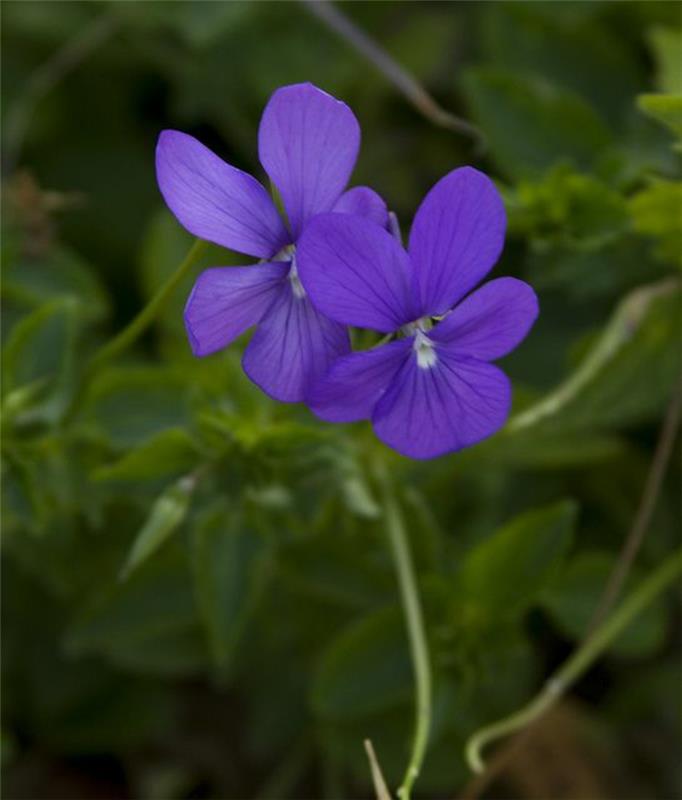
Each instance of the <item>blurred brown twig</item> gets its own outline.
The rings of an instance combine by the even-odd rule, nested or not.
[[[364,31],[355,24],[329,0],[300,0],[308,10],[371,62],[408,100],[420,113],[433,123],[457,133],[466,135],[475,140],[480,148],[484,139],[482,132],[472,124],[441,107],[416,79],[397,62],[375,41]]]

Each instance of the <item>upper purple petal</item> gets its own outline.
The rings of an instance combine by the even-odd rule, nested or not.
[[[199,275],[186,304],[184,315],[186,329],[194,356],[206,356],[225,347],[243,332],[260,321],[289,271],[289,264],[284,262],[273,262],[244,267],[221,267],[208,269]]]
[[[526,336],[538,315],[538,302],[535,292],[527,283],[511,277],[504,277],[489,282],[480,287],[454,308],[452,312],[433,328],[429,335],[433,340],[450,344],[452,349],[477,359],[490,360],[502,357],[515,348]]]
[[[378,193],[368,187],[358,186],[344,192],[335,204],[332,210],[336,213],[356,214],[372,221],[384,228],[389,228],[389,213],[385,202]]]
[[[306,401],[313,412],[322,419],[332,422],[349,422],[370,418],[375,405],[398,372],[404,361],[410,356],[411,340],[403,339],[380,346],[368,351],[352,353],[336,360],[324,376],[314,383]]]
[[[326,214],[315,217],[308,225],[297,246],[297,258],[300,277],[315,306],[330,318],[342,323],[391,333],[416,317],[414,275],[407,254],[391,234],[374,223],[357,216],[338,214]]]
[[[463,167],[453,171],[440,180],[428,193],[417,211],[410,234],[409,251],[420,285],[422,314],[435,315],[445,313],[477,284],[495,264],[502,250],[506,225],[506,217],[503,202],[494,184],[487,176],[471,167]]]
[[[356,161],[360,142],[360,128],[355,116],[347,105],[309,83],[282,87],[272,95],[263,113],[259,130],[259,152],[261,163],[280,193],[295,239],[299,235],[308,219],[318,213],[330,211],[346,186]]]
[[[350,348],[346,328],[326,318],[315,310],[307,297],[299,297],[293,292],[291,283],[288,279],[277,293],[272,303],[266,312],[243,356],[242,365],[249,378],[274,399],[284,402],[299,402],[303,401],[313,382],[326,372],[334,360],[346,354]]]
[[[511,394],[510,382],[504,373],[494,365],[472,359],[461,358],[444,346],[436,345],[436,361],[432,366],[420,367],[416,357],[409,358],[377,404],[372,417],[373,427],[378,437],[388,445],[402,454],[415,459],[428,459],[467,447],[491,435],[503,425],[509,413]]]
[[[156,168],[158,185],[169,208],[184,227],[198,237],[236,251],[261,258],[270,258],[291,240],[282,220],[266,190],[255,178],[225,162],[192,136],[174,130],[166,130],[160,134],[156,151]]]

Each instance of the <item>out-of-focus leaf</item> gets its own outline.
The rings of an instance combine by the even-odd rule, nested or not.
[[[510,232],[521,234],[539,242],[556,241],[585,249],[597,248],[621,236],[627,231],[629,220],[626,202],[623,197],[594,176],[577,173],[564,165],[553,169],[539,181],[521,181],[514,192],[508,199]]]
[[[576,514],[576,505],[568,500],[542,509],[531,511],[518,516],[469,552],[455,578],[456,584],[455,594],[457,606],[463,605],[465,616],[488,624],[497,617],[509,617],[518,614],[536,600],[542,590],[556,573],[571,543]]]
[[[588,626],[614,567],[614,556],[606,552],[588,551],[579,554],[568,563],[560,576],[551,585],[543,596],[543,604],[563,633],[578,641],[586,635]],[[610,648],[613,653],[625,656],[646,656],[660,646],[664,638],[666,625],[665,604],[655,602],[636,617]],[[641,574],[638,570],[628,581],[624,597],[629,588],[637,585]]]
[[[312,700],[315,711],[322,717],[333,719],[349,719],[382,711],[409,697],[411,682],[411,671],[404,625],[397,609],[389,608],[375,612],[352,624],[338,635],[323,654],[314,680]]]
[[[185,473],[197,465],[200,456],[196,443],[183,428],[171,428],[155,435],[111,464],[98,467],[93,474],[94,481],[141,481]]]
[[[656,252],[662,260],[682,268],[682,182],[659,180],[634,195],[630,201],[630,208],[635,228],[639,233],[655,238],[657,243]]]
[[[145,367],[115,367],[103,369],[94,379],[85,402],[83,412],[84,418],[103,432],[115,446],[124,447],[133,446],[169,428],[181,426],[188,421],[187,404],[187,392],[191,388],[186,379],[186,374],[172,367],[161,368],[150,365]]]
[[[192,563],[197,606],[214,662],[218,668],[224,668],[229,662],[249,615],[263,588],[269,562],[267,549],[261,536],[245,523],[238,510],[232,510],[225,504],[220,503],[217,508],[210,510],[197,521],[192,530]]]
[[[189,571],[186,564],[177,552],[164,552],[161,556],[151,559],[124,582],[118,582],[106,589],[80,613],[67,634],[66,644],[71,654],[98,653],[113,662],[137,671],[155,674],[174,674],[197,669],[205,657],[195,624],[196,614]]]
[[[500,5],[487,5],[483,17],[482,41],[487,59],[494,65],[513,70],[529,71],[563,87],[575,91],[615,122],[620,122],[631,107],[631,100],[640,83],[636,61],[631,50],[618,35],[598,20],[590,19],[569,24],[553,8],[550,14],[540,3],[507,3]]]
[[[110,304],[106,293],[94,269],[76,253],[64,246],[53,247],[45,256],[21,256],[15,261],[11,260],[5,267],[2,290],[3,298],[22,308],[34,308],[52,299],[66,297],[71,297],[79,302],[79,312],[82,318],[90,322],[96,322],[108,317]]]
[[[637,98],[638,107],[644,112],[674,132],[678,137],[682,137],[682,94],[669,95],[643,94]]]
[[[606,328],[572,375],[552,393],[511,420],[508,430],[515,432],[541,423],[566,430],[592,429],[599,426],[610,428],[640,420],[657,411],[665,404],[679,373],[679,346],[682,322],[679,312],[680,288],[675,279],[636,289],[619,304]]]
[[[478,67],[467,69],[462,75],[462,85],[470,106],[474,120],[485,133],[492,154],[501,169],[512,178],[536,177],[560,161],[568,162],[580,168],[589,168],[611,142],[611,135],[600,118],[580,97],[569,91],[557,88],[534,75],[522,75],[499,69]]]
[[[183,522],[188,512],[190,499],[195,485],[195,478],[191,476],[185,476],[167,489],[158,497],[152,506],[148,518],[135,538],[120,576],[125,579],[154,553]]]
[[[656,81],[657,87],[662,93],[678,94],[682,93],[682,69],[680,65],[680,61],[682,50],[682,30],[657,26],[649,31],[648,38],[656,59],[657,71]]]

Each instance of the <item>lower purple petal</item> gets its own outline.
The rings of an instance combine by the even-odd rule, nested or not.
[[[332,422],[349,422],[370,418],[375,406],[410,354],[411,341],[403,339],[367,351],[352,353],[335,361],[331,367],[322,378],[316,381],[305,401],[315,414],[325,420]]]
[[[389,218],[388,210],[385,202],[376,192],[368,187],[358,186],[343,193],[331,210],[335,213],[355,214],[369,219],[384,228],[388,228]]]
[[[185,306],[184,321],[194,356],[205,356],[222,349],[249,328],[258,323],[280,288],[289,270],[289,264],[285,262],[271,262],[245,267],[220,267],[207,269],[199,275]]]
[[[279,291],[265,314],[243,356],[242,365],[249,378],[274,399],[284,402],[302,402],[314,382],[327,371],[333,361],[349,352],[348,330],[344,326],[330,320],[316,311],[306,296],[301,297],[295,294],[288,279]]]
[[[372,419],[374,430],[380,439],[403,455],[417,459],[429,459],[470,446],[496,432],[505,422],[510,409],[511,389],[509,380],[499,368],[485,362],[459,357],[443,346],[435,346],[436,362],[427,367],[420,367],[416,357],[409,358],[376,406]]]

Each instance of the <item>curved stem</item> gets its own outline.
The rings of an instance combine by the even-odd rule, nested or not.
[[[96,369],[104,362],[120,354],[138,338],[151,323],[176,288],[206,249],[207,242],[197,239],[194,243],[183,261],[135,318],[116,336],[102,347],[93,357],[89,366],[90,370]]]
[[[414,569],[402,517],[392,494],[387,484],[386,491],[386,519],[388,536],[399,585],[409,640],[415,679],[415,724],[410,759],[401,785],[398,791],[399,800],[409,800],[413,784],[418,776],[422,765],[427,745],[431,720],[431,703],[432,689],[430,661],[423,618]]]
[[[486,745],[526,726],[546,712],[562,694],[576,682],[629,624],[650,602],[682,573],[682,549],[667,559],[660,567],[650,574],[584,643],[546,683],[544,688],[532,701],[519,711],[475,733],[469,740],[466,747],[466,758],[471,770],[481,773],[485,767],[480,753]]]
[[[121,353],[135,342],[151,323],[175,290],[206,249],[208,243],[197,238],[182,262],[133,320],[118,334],[112,339],[103,345],[94,355],[83,372],[82,378],[62,421],[69,421],[79,409],[87,388],[95,373],[100,366]]]

